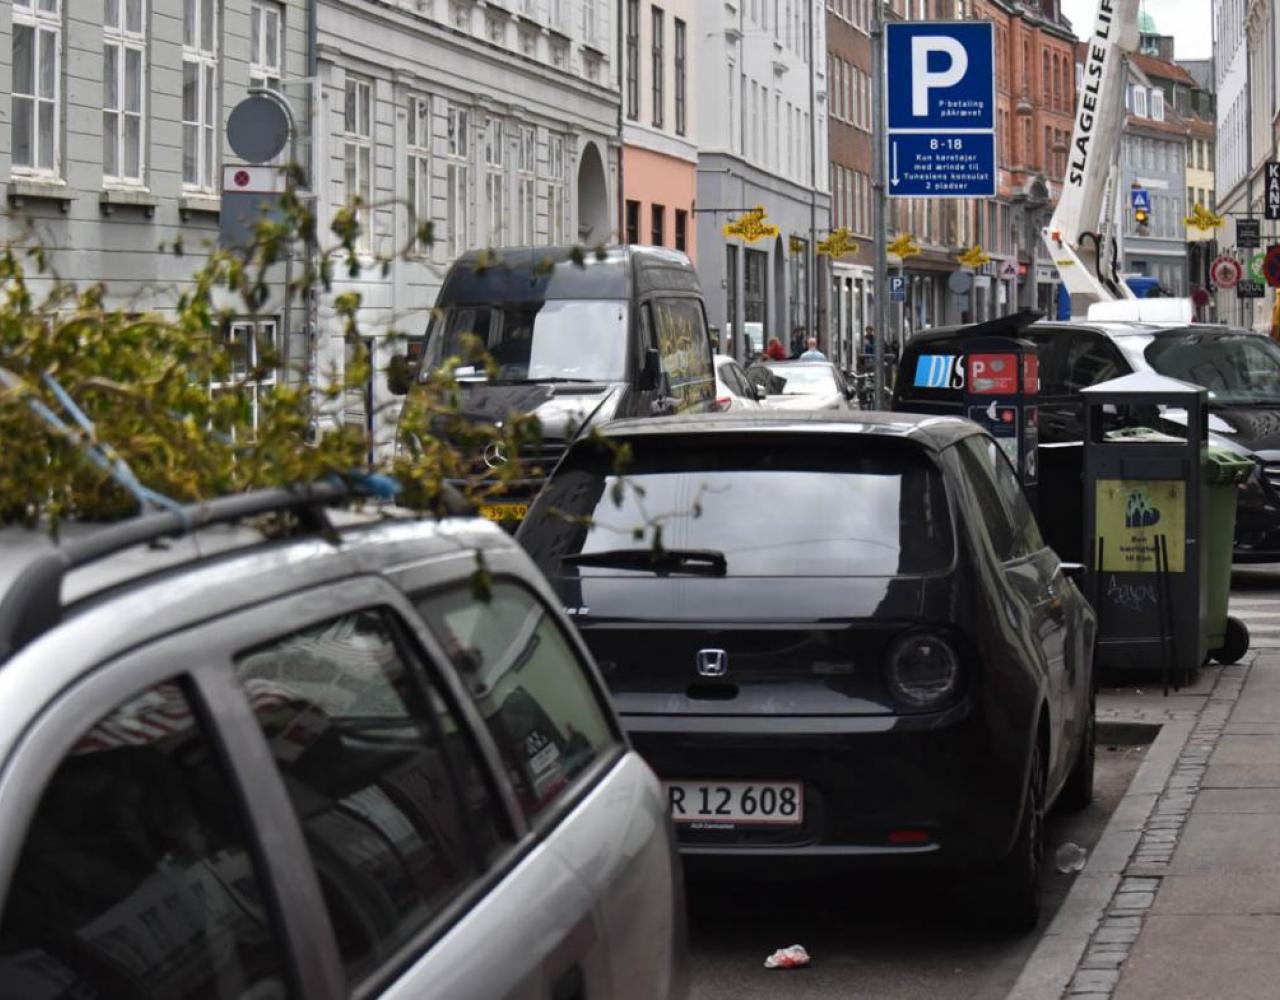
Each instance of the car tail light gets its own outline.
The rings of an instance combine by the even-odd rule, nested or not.
[[[931,838],[928,831],[920,829],[903,829],[890,831],[888,838],[890,844],[897,845],[915,845],[928,844]]]
[[[915,632],[898,639],[890,648],[886,664],[886,682],[893,697],[905,706],[915,709],[931,709],[941,707],[952,699],[958,687],[960,670],[959,659],[953,647],[945,640],[935,634]]]
[[[732,406],[732,398],[728,396],[718,397],[716,401],[716,410],[722,412],[726,412],[730,410]]]

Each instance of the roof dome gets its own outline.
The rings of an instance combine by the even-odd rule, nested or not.
[[[1154,18],[1144,10],[1139,11],[1138,18],[1138,26],[1140,34],[1153,35],[1158,35],[1159,31],[1156,25]]]

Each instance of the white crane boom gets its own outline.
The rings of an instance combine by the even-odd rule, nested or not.
[[[1120,276],[1116,245],[1111,233],[1115,210],[1112,197],[1125,194],[1114,190],[1118,183],[1118,161],[1125,118],[1124,92],[1127,84],[1129,54],[1137,50],[1139,35],[1137,19],[1139,0],[1099,0],[1094,30],[1087,42],[1076,116],[1061,193],[1050,223],[1042,230],[1042,239],[1075,305],[1087,305],[1090,318],[1189,322],[1192,314],[1189,300],[1138,299]]]

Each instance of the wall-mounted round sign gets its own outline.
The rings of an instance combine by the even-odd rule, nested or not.
[[[1265,282],[1264,265],[1266,254],[1263,252],[1257,252],[1250,257],[1249,266],[1249,275],[1252,280],[1258,282]]]
[[[251,164],[263,164],[275,158],[285,147],[289,138],[289,119],[285,111],[277,101],[269,97],[255,94],[240,101],[232,111],[227,122],[227,139],[236,155]]]
[[[1235,287],[1243,276],[1243,269],[1238,261],[1234,257],[1223,255],[1214,260],[1210,269],[1210,274],[1213,281],[1219,288],[1228,289]]]

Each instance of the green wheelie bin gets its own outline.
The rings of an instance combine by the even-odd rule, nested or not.
[[[1205,618],[1206,644],[1210,658],[1222,664],[1235,664],[1248,651],[1250,639],[1246,624],[1228,614],[1238,486],[1250,476],[1254,468],[1252,460],[1234,453],[1228,449],[1210,445],[1207,454],[1204,495],[1207,507],[1207,576],[1208,594]]]

